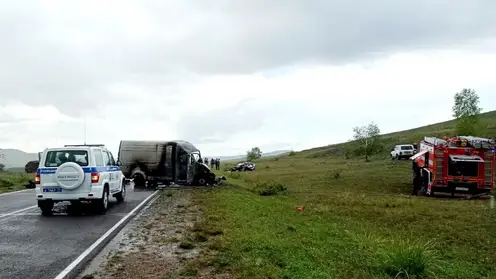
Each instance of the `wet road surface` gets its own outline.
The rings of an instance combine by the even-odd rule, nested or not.
[[[35,196],[35,191],[36,190],[32,189],[28,191],[0,194],[0,216],[32,206],[37,204]]]
[[[47,279],[52,279],[57,275],[116,223],[153,192],[144,190],[138,191],[129,187],[125,203],[117,204],[112,197],[107,214],[103,215],[72,216],[62,213],[47,217],[42,216],[36,202],[34,191],[29,191],[0,196],[0,278]]]

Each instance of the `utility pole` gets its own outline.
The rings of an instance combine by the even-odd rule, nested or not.
[[[86,118],[85,116],[84,119],[84,144],[86,145],[87,128]]]

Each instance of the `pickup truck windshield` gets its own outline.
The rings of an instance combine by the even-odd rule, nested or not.
[[[88,166],[88,155],[87,151],[83,150],[61,150],[57,151],[48,151],[45,162],[45,167],[58,167],[64,163],[69,162],[73,162],[78,164],[81,166]]]

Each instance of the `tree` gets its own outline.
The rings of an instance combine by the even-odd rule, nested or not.
[[[464,88],[462,91],[458,92],[454,95],[453,117],[457,118],[456,119],[456,129],[457,135],[476,135],[482,132],[482,127],[479,120],[479,115],[482,109],[479,106],[479,97],[475,90],[468,88]]]
[[[353,128],[354,135],[353,138],[359,143],[363,150],[365,157],[365,161],[370,161],[368,156],[376,145],[378,141],[378,137],[380,133],[380,129],[379,129],[378,125],[373,122],[365,126],[358,126]]]
[[[5,167],[5,165],[1,163],[0,164],[0,171],[3,171]]]
[[[247,161],[251,161],[259,159],[262,157],[262,152],[259,147],[254,147],[249,151],[247,151]]]

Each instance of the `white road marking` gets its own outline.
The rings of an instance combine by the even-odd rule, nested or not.
[[[34,191],[34,189],[24,189],[26,190],[12,191],[14,192],[1,193],[0,196],[4,196],[18,193],[30,191]]]
[[[15,211],[3,214],[0,214],[0,218],[1,218],[14,215],[18,214],[22,212],[27,211],[29,210],[37,207],[37,205],[35,205],[25,208]]]
[[[63,279],[74,269],[94,250],[112,233],[123,223],[132,217],[136,212],[139,209],[150,200],[154,198],[158,194],[159,190],[157,190],[154,192],[144,200],[131,211],[97,240],[77,258],[70,264],[60,273],[53,279]]]

